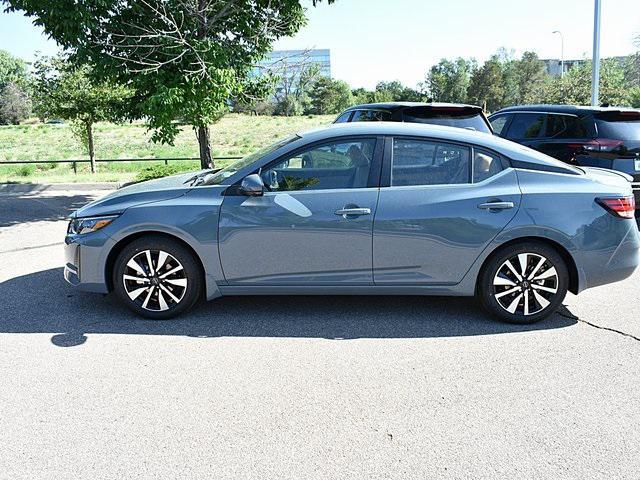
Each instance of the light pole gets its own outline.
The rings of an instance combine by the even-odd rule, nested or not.
[[[599,103],[599,88],[600,66],[600,28],[601,6],[600,0],[595,0],[594,17],[593,51],[592,66],[592,85],[591,102],[592,106],[597,106]]]
[[[564,73],[564,44],[563,35],[561,31],[557,30],[552,32],[552,34],[559,34],[561,39],[561,78],[563,77]]]

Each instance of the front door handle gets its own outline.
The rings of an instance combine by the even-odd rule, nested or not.
[[[496,201],[491,201],[493,202],[488,202],[478,205],[478,208],[483,209],[496,210],[509,209],[514,208],[514,203],[512,202]]]
[[[334,212],[337,215],[341,215],[345,218],[358,216],[367,215],[371,214],[371,208],[357,208],[346,208],[340,209]]]

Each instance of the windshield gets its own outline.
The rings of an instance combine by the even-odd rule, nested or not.
[[[224,183],[225,180],[243,168],[255,162],[266,155],[300,138],[298,135],[293,135],[280,140],[273,144],[258,150],[238,160],[216,172],[208,175],[206,179],[202,184],[205,185],[216,185]]]

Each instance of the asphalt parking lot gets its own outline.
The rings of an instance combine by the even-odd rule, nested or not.
[[[640,273],[625,281],[568,297],[563,312],[536,326],[512,326],[494,322],[470,299],[407,297],[232,297],[201,305],[188,316],[169,322],[144,321],[133,316],[111,297],[77,292],[62,281],[64,218],[72,210],[105,192],[59,191],[0,191],[0,478],[292,478],[639,478],[640,460]]]

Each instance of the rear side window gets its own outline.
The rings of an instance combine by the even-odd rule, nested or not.
[[[599,137],[625,141],[640,141],[640,112],[608,112],[596,114],[596,124]]]
[[[544,114],[528,113],[520,113],[515,114],[508,131],[507,137],[511,139],[522,139],[537,138],[540,134],[544,121]]]
[[[481,113],[475,109],[448,107],[413,107],[405,110],[403,116],[404,122],[434,124],[468,129],[487,133],[491,132]]]
[[[470,153],[469,148],[459,145],[430,141],[407,139],[394,139],[391,178],[391,186],[441,185],[470,183]]]
[[[475,183],[483,181],[495,175],[503,170],[501,158],[495,154],[484,150],[474,148],[473,169],[473,182]]]
[[[342,114],[336,119],[334,123],[344,123],[349,121],[349,118],[353,112],[349,111]]]
[[[491,118],[490,121],[493,130],[496,135],[502,135],[504,128],[508,122],[511,117],[511,115],[504,114],[506,115],[501,115]]]
[[[582,138],[587,137],[587,131],[582,121],[577,116],[550,114],[547,117],[547,121],[544,136],[550,138],[562,139],[565,138]]]
[[[357,110],[352,117],[351,122],[374,121],[390,121],[392,117],[390,112],[385,111],[381,110]]]

